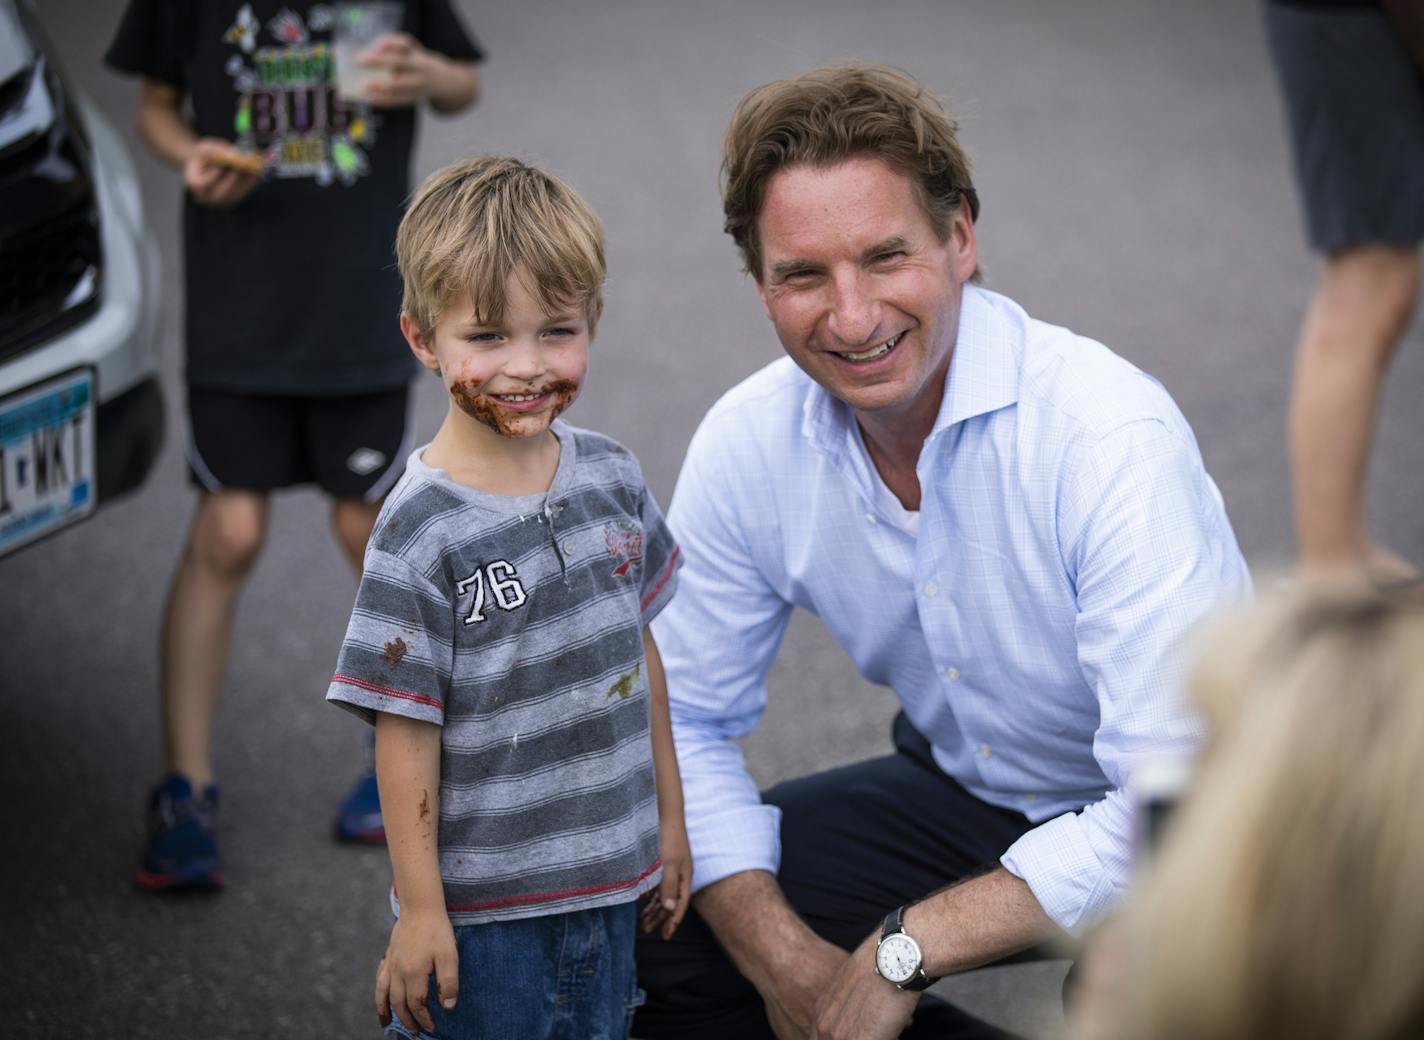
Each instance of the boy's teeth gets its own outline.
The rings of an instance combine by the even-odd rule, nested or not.
[[[505,394],[495,395],[498,399],[514,403],[534,400],[544,395],[535,393],[529,394]]]
[[[852,361],[863,361],[872,360],[884,355],[897,344],[903,333],[901,333],[887,341],[862,353],[842,352],[836,352],[842,357]]]

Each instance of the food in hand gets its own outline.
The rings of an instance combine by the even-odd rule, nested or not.
[[[203,157],[209,162],[254,175],[260,174],[264,167],[264,160],[262,154],[237,151],[215,151]]]

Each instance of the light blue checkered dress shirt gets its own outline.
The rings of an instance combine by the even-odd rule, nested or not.
[[[917,467],[923,496],[918,518],[901,510],[871,465],[849,411],[783,358],[728,392],[709,412],[693,438],[667,517],[686,557],[679,594],[652,626],[666,667],[698,888],[745,869],[777,869],[779,809],[762,804],[734,739],[754,728],[765,708],[767,675],[794,605],[818,614],[867,680],[891,686],[943,769],[982,800],[1022,812],[1037,825],[1006,851],[1001,863],[1027,882],[1047,913],[1064,928],[1082,928],[1109,907],[1128,881],[1133,823],[1124,783],[1143,758],[1192,751],[1201,733],[1181,697],[1182,638],[1206,612],[1250,593],[1250,579],[1216,487],[1205,471],[1191,429],[1161,385],[1096,342],[1032,319],[1010,299],[967,285],[944,400]]]

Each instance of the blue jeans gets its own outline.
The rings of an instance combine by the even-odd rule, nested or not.
[[[456,927],[454,931],[459,959],[459,993],[457,1007],[449,1013],[440,1007],[434,974],[429,980],[428,1001],[438,1040],[511,1040],[516,1037],[555,1040],[626,1040],[635,1010],[644,997],[636,985],[633,953],[637,916],[637,902],[631,901],[610,907],[510,921]],[[394,1016],[385,1037],[409,1039],[415,1037]],[[431,1034],[421,1031],[419,1040],[429,1040]]]

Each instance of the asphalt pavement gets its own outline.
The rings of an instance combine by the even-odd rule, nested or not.
[[[988,286],[1014,297],[1036,316],[1100,340],[1161,380],[1191,420],[1250,563],[1265,578],[1292,557],[1283,431],[1293,339],[1316,269],[1303,241],[1280,113],[1256,5],[1235,0],[1023,0],[889,0],[876,4],[831,0],[492,0],[459,4],[489,54],[484,101],[466,116],[424,121],[417,172],[474,152],[509,152],[549,165],[587,196],[607,227],[610,276],[588,389],[568,418],[616,436],[639,454],[654,492],[666,504],[696,420],[724,390],[780,352],[721,225],[716,185],[719,140],[734,102],[752,86],[832,60],[858,58],[900,65],[945,96],[962,123],[983,205],[978,238]],[[269,543],[242,601],[215,753],[225,797],[221,828],[229,888],[217,897],[155,898],[133,888],[146,793],[158,766],[156,651],[161,604],[193,502],[182,458],[178,178],[134,146],[154,238],[162,251],[165,297],[162,351],[171,430],[160,464],[142,491],[73,529],[0,560],[0,787],[3,791],[0,988],[7,996],[6,1036],[123,1038],[376,1037],[369,983],[389,930],[385,852],[333,842],[332,811],[363,763],[363,726],[322,700],[356,583],[330,537],[321,498],[305,490],[278,496]],[[746,749],[753,772],[764,782],[886,751],[893,696],[861,681],[812,617],[796,618],[771,681],[771,707]],[[1391,377],[1370,488],[1381,537],[1414,561],[1424,561],[1421,328],[1416,324]],[[122,7],[116,0],[39,0],[73,81],[129,136],[136,87],[100,66]],[[1058,1033],[1058,965],[956,983],[969,1003],[1034,1037]],[[419,394],[421,433],[433,433],[443,405],[430,379]]]

